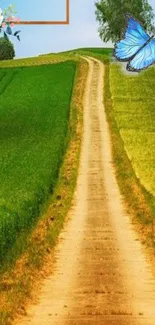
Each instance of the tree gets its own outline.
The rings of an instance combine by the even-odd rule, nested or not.
[[[0,60],[4,60],[13,59],[15,56],[15,52],[13,44],[8,40],[4,38],[0,38]]]
[[[101,39],[105,42],[110,41],[115,42],[121,38],[122,31],[125,27],[125,14],[128,13],[132,15],[142,23],[145,29],[149,32],[154,32],[154,28],[152,23],[154,16],[153,10],[151,6],[147,0],[99,0],[95,3],[96,9],[95,13],[96,15],[96,19],[99,23],[99,34]]]

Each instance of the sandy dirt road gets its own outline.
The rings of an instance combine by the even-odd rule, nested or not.
[[[25,317],[17,324],[24,325],[87,325],[155,325],[155,282],[149,264],[144,255],[143,250],[132,227],[129,217],[124,213],[122,201],[116,181],[112,165],[110,137],[103,105],[103,85],[104,67],[101,62],[86,58],[89,63],[89,74],[85,91],[84,128],[79,175],[72,209],[69,214],[70,218],[61,234],[55,252],[56,263],[53,273],[44,282],[36,305],[30,306]]]

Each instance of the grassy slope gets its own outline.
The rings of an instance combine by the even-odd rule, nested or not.
[[[78,56],[82,56],[83,55],[96,57],[96,58],[101,60],[102,62],[107,63],[109,62],[109,58],[110,58],[113,52],[113,49],[111,48],[78,48],[80,49],[75,49],[58,53],[56,54],[52,54],[54,53],[42,55],[40,56],[42,59],[48,57],[50,57],[50,55],[54,57],[58,56],[67,57],[65,56],[70,57],[70,56],[75,58],[75,60]]]
[[[49,55],[45,54],[47,55],[44,55],[36,57],[25,58],[21,59],[9,60],[0,61],[0,68],[9,67],[18,67],[31,66],[35,66],[48,64],[72,60],[76,61],[76,57],[75,56],[70,54],[68,58],[68,55],[59,54],[55,54]]]
[[[110,48],[83,48],[79,49],[75,49],[70,51],[64,52],[63,52],[60,54],[70,55],[72,56],[73,54],[78,55],[86,55],[96,57],[96,58],[101,60],[102,62],[107,63],[109,62],[109,58],[111,57],[112,53],[112,49]]]
[[[154,91],[155,87],[155,68],[153,67],[140,74],[137,76],[127,76],[121,73],[120,66],[111,64],[110,76],[111,90],[113,102],[114,115],[124,143],[125,149],[131,162],[136,174],[140,181],[149,192],[155,196],[155,95]]]
[[[40,205],[46,201],[50,192],[52,192],[56,182],[59,168],[66,146],[66,138],[70,108],[70,104],[72,89],[76,66],[74,61],[36,67],[19,68],[1,69],[0,74],[1,81],[0,88],[0,149],[1,153],[0,160],[0,181],[1,185],[0,192],[0,258],[6,255],[6,249],[10,248],[14,242],[18,232],[31,227],[40,210]]]
[[[44,57],[52,55],[55,56],[53,55],[58,55],[60,56],[65,54],[66,55],[71,54],[69,55],[76,54],[82,52],[92,53],[96,53],[104,55],[106,55],[108,59],[108,57],[109,53],[111,56],[112,50],[113,52],[112,48],[108,48],[96,47],[98,48],[92,47],[94,48],[90,47],[86,47],[88,48],[82,48],[74,49],[67,51],[62,52],[55,54],[52,53],[50,54],[41,55],[40,57]]]
[[[38,284],[45,275],[50,273],[53,263],[51,251],[52,248],[55,244],[59,233],[62,227],[71,203],[76,182],[77,174],[77,170],[79,163],[80,149],[82,130],[82,125],[83,97],[88,69],[88,65],[85,61],[81,60],[77,62],[77,67],[74,82],[69,121],[69,125],[67,137],[68,141],[67,149],[59,173],[59,178],[54,191],[48,202],[48,209],[46,208],[39,221],[26,240],[25,253],[21,255],[16,264],[11,265],[4,274],[0,278],[0,324],[7,325],[19,314],[23,314],[25,302],[29,302],[29,299],[33,299],[33,291],[35,296],[35,292],[38,288]],[[15,249],[15,253],[20,248],[20,244]]]

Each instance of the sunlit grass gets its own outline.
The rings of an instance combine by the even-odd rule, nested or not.
[[[7,67],[17,67],[28,66],[32,66],[48,64],[72,60],[76,61],[76,57],[73,55],[69,55],[69,56],[61,54],[49,54],[51,55],[46,55],[34,57],[20,59],[8,60],[0,61],[0,68]]]
[[[131,161],[136,174],[140,181],[145,187],[149,191],[155,196],[155,68],[152,67],[145,71],[140,73],[138,76],[126,75],[122,73],[119,64],[111,64],[110,73],[110,83],[113,105],[114,115],[123,140],[126,151]]]

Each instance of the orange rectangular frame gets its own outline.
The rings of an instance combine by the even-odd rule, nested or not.
[[[66,0],[66,19],[63,21],[24,21],[16,22],[16,24],[29,25],[40,25],[38,24],[47,25],[67,25],[69,24],[70,8],[70,0]]]

